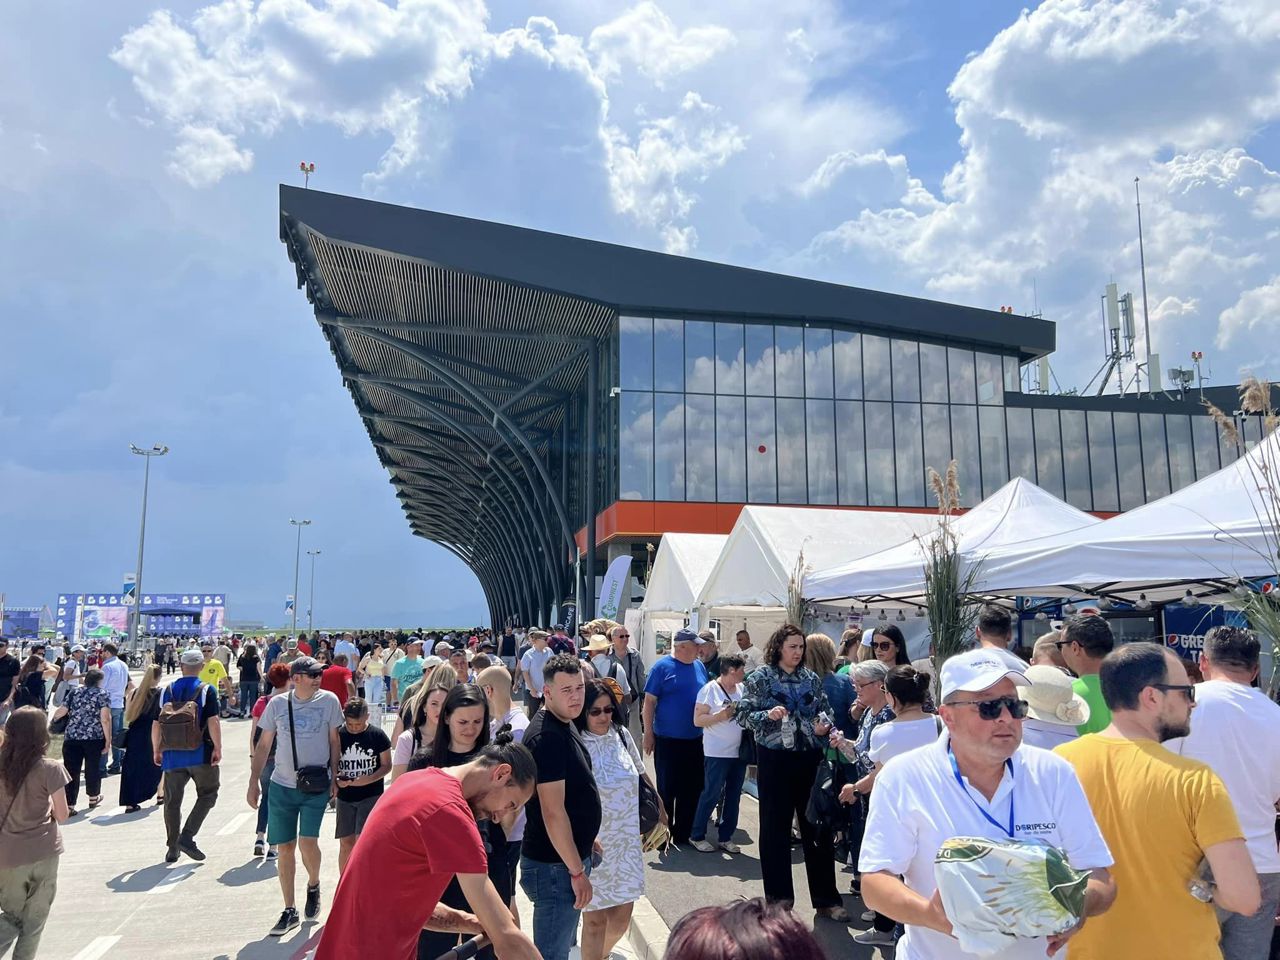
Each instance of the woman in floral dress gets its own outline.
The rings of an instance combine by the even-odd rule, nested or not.
[[[627,931],[635,902],[644,894],[644,866],[639,825],[639,797],[638,776],[645,775],[642,758],[623,721],[618,701],[608,682],[593,679],[586,684],[583,711],[575,722],[589,753],[602,807],[602,820],[598,838],[600,861],[591,871],[592,899],[584,910],[581,950],[582,960],[604,960]]]

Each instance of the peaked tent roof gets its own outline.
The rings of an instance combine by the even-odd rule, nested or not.
[[[1098,519],[1062,501],[1026,479],[1018,476],[973,508],[951,521],[960,554],[965,564],[980,563],[995,548],[1018,545],[1045,536],[1084,528],[1101,523]],[[941,535],[936,516],[932,528],[926,533],[879,552],[811,573],[804,580],[804,597],[819,602],[855,601],[878,606],[918,606],[925,594],[924,569],[925,544]]]
[[[825,569],[878,550],[888,543],[899,543],[914,534],[926,534],[937,522],[931,514],[890,511],[769,506],[747,506],[742,510],[697,601],[699,607],[757,606],[762,607],[781,607],[787,604],[789,580],[802,553],[807,568]]]
[[[1275,575],[1277,567],[1278,520],[1275,510],[1280,492],[1280,434],[1273,433],[1234,463],[1181,490],[1096,525],[995,550],[985,560],[974,593],[994,595],[1112,596],[1132,600],[1144,592],[1151,601],[1179,598],[1189,588],[1201,599],[1226,594],[1237,580]]]
[[[642,609],[647,612],[691,612],[695,602],[729,537],[724,534],[700,534],[675,532],[663,534],[649,577]]]

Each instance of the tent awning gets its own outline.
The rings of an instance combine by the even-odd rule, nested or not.
[[[891,511],[770,506],[748,506],[743,509],[697,599],[699,608],[747,607],[784,607],[787,603],[789,581],[802,554],[807,569],[825,569],[875,552],[936,527],[934,514]]]
[[[1280,435],[1271,434],[1234,463],[1181,490],[1096,525],[994,550],[984,561],[974,592],[988,595],[1105,596],[1136,598],[1141,591],[1153,602],[1181,597],[1187,589],[1206,599],[1227,594],[1238,580],[1273,576],[1277,569],[1276,485],[1280,466]]]
[[[1014,479],[972,509],[952,520],[952,527],[963,564],[980,566],[991,551],[1004,546],[1016,546],[1047,535],[1079,530],[1101,523],[1098,519],[1058,499],[1022,477]],[[882,608],[919,605],[925,596],[924,567],[927,545],[942,534],[936,519],[931,531],[879,552],[806,575],[803,594],[810,601],[848,606],[864,603]]]
[[[688,614],[692,610],[697,597],[713,568],[728,537],[721,534],[667,533],[662,538],[649,575],[642,609],[647,613],[667,612]]]

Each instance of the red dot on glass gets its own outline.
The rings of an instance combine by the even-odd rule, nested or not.
[[[766,452],[766,445],[759,445],[757,449],[758,449],[758,453],[763,454]]]

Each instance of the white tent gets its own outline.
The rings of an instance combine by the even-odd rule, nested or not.
[[[779,626],[785,618],[789,582],[802,552],[806,568],[823,569],[867,555],[932,529],[937,520],[930,514],[869,510],[766,506],[744,507],[696,601],[703,617],[719,619],[730,623],[737,629],[739,622],[754,635]]]
[[[1277,518],[1274,514],[1276,483],[1280,481],[1280,434],[1272,434],[1234,463],[1181,490],[1096,525],[995,550],[985,560],[974,592],[990,595],[1116,596],[1134,600],[1143,592],[1151,602],[1181,597],[1189,587],[1198,598],[1225,597],[1237,579],[1273,576],[1276,572]]]
[[[640,634],[638,646],[646,663],[652,663],[655,656],[656,636],[659,631],[670,634],[682,627],[695,608],[695,602],[728,537],[720,534],[666,533],[662,537],[647,581],[645,595],[641,608]]]
[[[1100,520],[1062,501],[1022,477],[1015,478],[978,505],[951,521],[959,553],[965,565],[982,564],[986,555],[999,547],[1023,545],[1030,540],[1096,525]],[[826,569],[817,568],[805,578],[803,595],[817,603],[864,604],[879,608],[919,606],[925,595],[924,570],[926,544],[941,535],[936,516],[931,531],[919,538],[912,538],[882,551]]]
[[[728,538],[725,534],[666,533],[662,537],[647,582],[642,610],[649,612],[678,612],[687,615],[694,609],[694,605]]]

